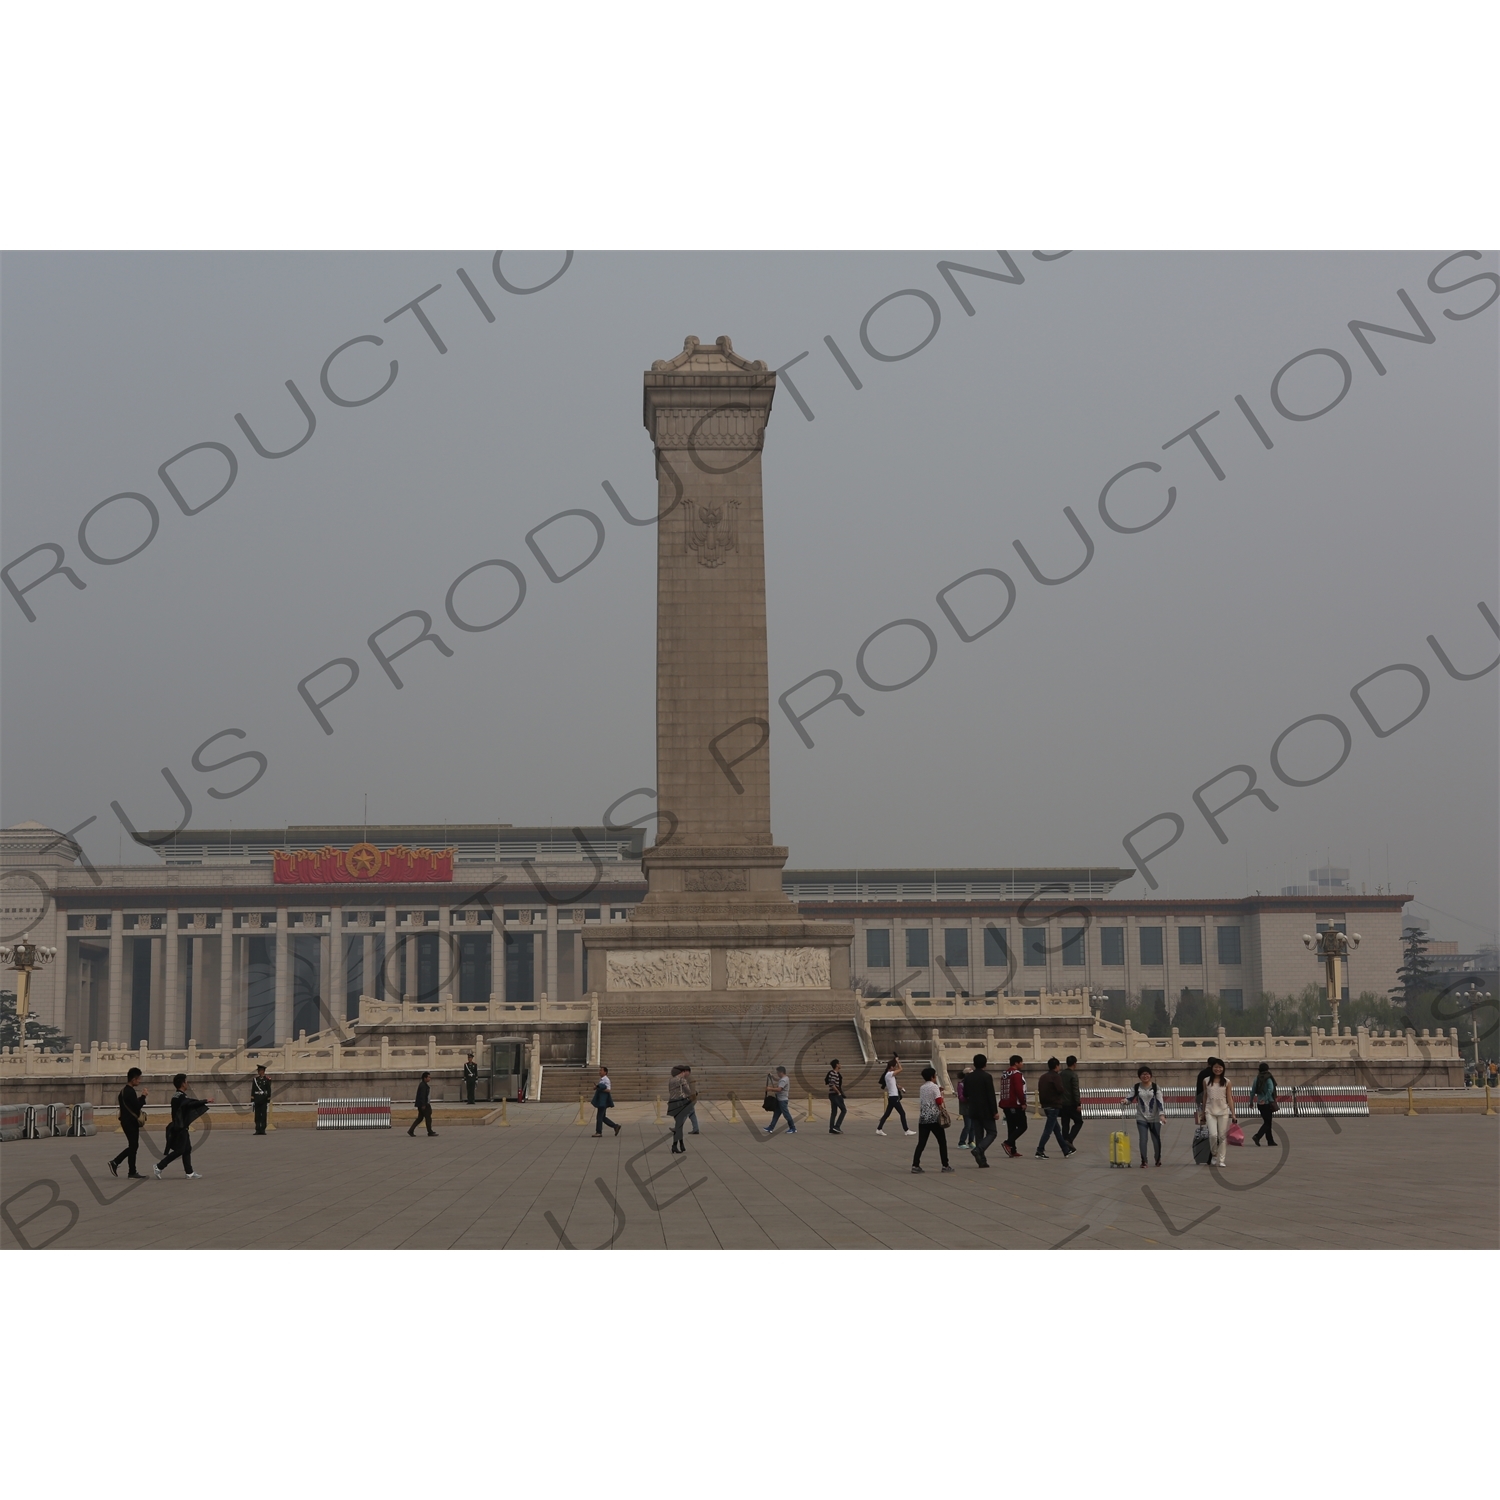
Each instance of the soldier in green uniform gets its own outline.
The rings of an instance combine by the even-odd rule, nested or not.
[[[470,1051],[467,1055],[467,1060],[464,1066],[463,1075],[466,1091],[467,1103],[472,1105],[476,1102],[475,1097],[479,1070],[474,1053]]]
[[[265,1135],[267,1130],[269,1105],[272,1091],[270,1081],[266,1075],[265,1065],[258,1065],[254,1076],[251,1081],[251,1098],[254,1111],[255,1133],[258,1137]]]

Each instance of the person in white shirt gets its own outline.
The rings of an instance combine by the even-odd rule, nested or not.
[[[940,1085],[936,1082],[936,1071],[931,1065],[922,1069],[921,1075],[924,1081],[919,1091],[919,1132],[911,1169],[913,1173],[922,1173],[921,1158],[930,1134],[937,1137],[943,1172],[950,1172],[955,1169],[949,1163],[945,1128],[942,1122],[942,1114],[944,1103]]]
[[[1229,1125],[1237,1120],[1234,1105],[1232,1087],[1227,1078],[1223,1061],[1212,1059],[1210,1076],[1205,1079],[1198,1121],[1208,1127],[1211,1158],[1220,1169],[1226,1165],[1225,1160]]]
[[[788,1128],[787,1133],[797,1133],[795,1124],[789,1104],[790,1079],[784,1066],[777,1066],[774,1077],[768,1074],[767,1081],[767,1093],[774,1096],[774,1106],[769,1123],[764,1132],[769,1135],[773,1132],[778,1119],[784,1115]]]
[[[885,1135],[884,1126],[893,1110],[899,1115],[904,1132],[908,1136],[915,1134],[910,1128],[905,1114],[898,1077],[902,1069],[898,1056],[894,1052],[882,1075],[881,1084],[887,1096],[887,1105],[877,1126],[877,1134]]]

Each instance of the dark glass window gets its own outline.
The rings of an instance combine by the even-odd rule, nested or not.
[[[1220,991],[1221,999],[1225,1006],[1236,1011],[1243,1011],[1244,1007],[1243,988],[1226,988]]]
[[[930,965],[930,931],[926,928],[912,928],[905,931],[906,945],[906,963],[909,968],[924,968]]]
[[[1203,931],[1201,927],[1178,927],[1179,962],[1184,965],[1201,966],[1203,962],[1203,945],[1202,941]]]
[[[1141,964],[1145,966],[1163,966],[1163,927],[1139,927],[1138,932]]]
[[[1221,926],[1216,929],[1218,961],[1222,965],[1238,965],[1242,964],[1241,947],[1241,930],[1239,926]],[[1230,992],[1224,991],[1225,996]]]
[[[1006,929],[986,925],[984,932],[984,962],[987,967],[1008,967],[1008,934]]]
[[[1105,966],[1123,966],[1125,961],[1124,934],[1124,927],[1100,927],[1101,964]]]
[[[1046,929],[1025,929],[1023,933],[1023,962],[1026,967],[1045,967],[1047,950]]]
[[[1062,964],[1066,967],[1083,967],[1085,963],[1085,949],[1084,945],[1086,929],[1082,927],[1063,927],[1062,932]]]
[[[944,928],[944,955],[946,963],[952,966],[967,966],[969,959],[969,934],[967,928]]]
[[[888,969],[891,963],[890,940],[890,931],[886,929],[866,929],[866,967]]]

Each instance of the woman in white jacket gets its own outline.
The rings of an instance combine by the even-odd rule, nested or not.
[[[1147,1164],[1148,1145],[1154,1145],[1155,1166],[1161,1166],[1161,1125],[1165,1112],[1165,1105],[1150,1068],[1143,1065],[1138,1070],[1138,1082],[1126,1100],[1127,1106],[1134,1104],[1140,1149],[1140,1167],[1145,1168]]]
[[[1212,1059],[1210,1076],[1204,1082],[1198,1122],[1208,1127],[1211,1160],[1222,1169],[1225,1165],[1228,1130],[1231,1123],[1236,1121],[1232,1088],[1225,1073],[1225,1066],[1221,1060]]]

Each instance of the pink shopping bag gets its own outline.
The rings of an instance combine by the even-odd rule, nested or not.
[[[1245,1136],[1241,1125],[1236,1121],[1230,1125],[1226,1138],[1228,1145],[1243,1146],[1245,1142]]]

